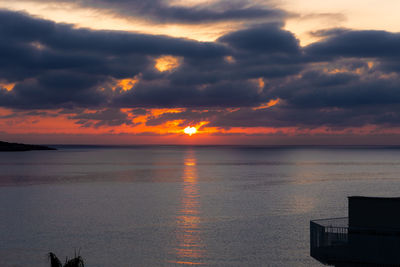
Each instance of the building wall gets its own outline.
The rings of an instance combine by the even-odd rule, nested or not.
[[[348,210],[349,214],[349,227],[351,228],[355,227],[360,228],[368,228],[395,229],[400,229],[400,198],[385,198],[363,197],[354,196],[349,198],[349,205]]]

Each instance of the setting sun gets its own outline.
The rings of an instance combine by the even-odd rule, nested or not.
[[[184,129],[184,133],[189,135],[190,136],[191,136],[197,132],[197,129],[194,127],[189,126]]]

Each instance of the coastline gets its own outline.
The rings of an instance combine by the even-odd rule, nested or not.
[[[0,152],[11,152],[24,151],[43,150],[57,150],[56,148],[48,147],[49,146],[37,145],[26,144],[16,143],[12,143],[4,142],[0,141]]]

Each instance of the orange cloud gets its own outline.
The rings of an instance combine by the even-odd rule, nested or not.
[[[16,84],[14,83],[1,83],[0,81],[0,89],[2,88],[8,91],[12,91]]]
[[[157,58],[155,61],[155,66],[154,66],[158,71],[162,72],[174,70],[180,66],[180,60],[178,57],[170,56],[164,56]]]
[[[127,91],[131,90],[134,86],[139,80],[140,79],[136,76],[133,78],[129,78],[117,80],[116,84],[112,87],[112,90],[115,91],[118,89],[120,89],[123,91]]]
[[[257,107],[251,108],[254,110],[264,109],[269,108],[276,105],[280,103],[281,100],[278,98],[276,99],[272,99],[266,103],[264,103]]]

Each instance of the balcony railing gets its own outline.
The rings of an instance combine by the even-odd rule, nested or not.
[[[350,228],[348,224],[348,218],[333,218],[329,219],[315,220],[310,222],[310,253],[312,257],[325,264],[335,265],[346,264],[378,264],[384,266],[400,266],[400,229],[383,229],[361,228]]]

